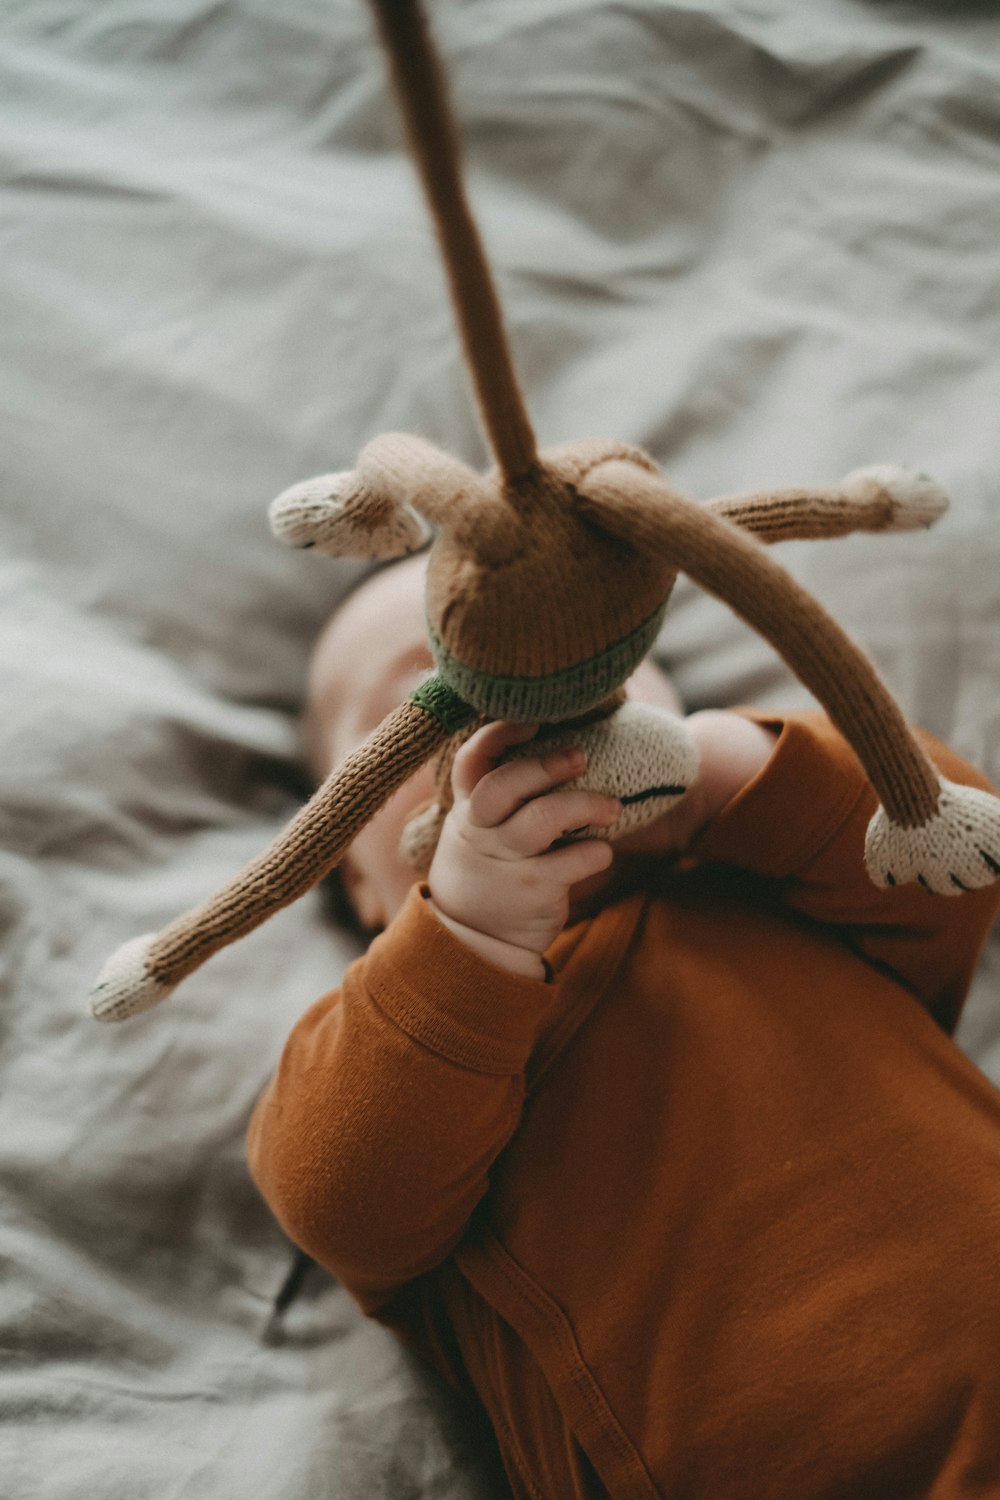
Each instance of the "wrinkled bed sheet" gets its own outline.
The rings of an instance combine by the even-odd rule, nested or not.
[[[248,1182],[241,1146],[247,1115],[296,1016],[337,978],[356,949],[309,897],[209,964],[160,1013],[114,1030],[93,1026],[82,1001],[91,976],[120,939],[155,927],[212,889],[267,843],[304,794],[295,724],[311,637],[356,573],[348,564],[283,551],[267,533],[266,501],[298,477],[349,465],[362,442],[390,426],[414,429],[480,463],[483,453],[423,208],[399,140],[361,0],[13,0],[0,17],[0,464],[3,474],[0,563],[0,911],[2,915],[0,1472],[10,1500],[476,1498],[497,1492],[482,1437],[443,1391],[316,1269],[284,1313],[274,1307],[294,1256]],[[1000,779],[1000,194],[1000,24],[987,7],[788,0],[436,0],[433,7],[467,137],[470,184],[504,294],[517,357],[542,441],[609,433],[649,447],[679,487],[700,498],[772,481],[832,479],[862,463],[894,459],[932,470],[950,488],[954,509],[933,534],[784,547],[780,555],[869,649],[908,711]],[[773,652],[721,607],[682,582],[660,644],[689,705],[804,701]],[[1000,965],[995,941],[986,953],[959,1041],[1000,1083]]]

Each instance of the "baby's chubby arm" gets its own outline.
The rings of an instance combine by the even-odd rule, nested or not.
[[[615,857],[611,845],[600,839],[560,843],[575,828],[613,824],[621,812],[617,799],[596,792],[563,786],[584,771],[585,755],[571,748],[500,762],[507,748],[531,739],[536,727],[497,721],[482,728],[458,751],[453,770],[454,806],[447,816],[428,877],[429,898],[438,917],[461,941],[491,963],[516,974],[538,979],[546,970],[541,956],[567,923],[572,887],[607,870]],[[680,804],[656,821],[615,842],[615,849],[628,854],[679,854],[733,796],[758,774],[770,756],[775,737],[770,730],[730,712],[703,710],[685,721],[701,755],[698,778]]]

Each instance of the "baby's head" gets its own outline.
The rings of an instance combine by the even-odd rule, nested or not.
[[[309,768],[318,782],[360,744],[393,708],[403,701],[434,665],[427,635],[424,608],[426,552],[394,563],[367,577],[332,615],[317,641],[310,669],[304,731]],[[433,766],[430,762],[406,782],[354,840],[340,867],[345,894],[362,927],[372,930],[383,927],[399,909],[416,877],[399,852],[400,837],[411,812],[433,796]],[[669,679],[649,657],[628,680],[628,695],[678,713],[683,711]]]

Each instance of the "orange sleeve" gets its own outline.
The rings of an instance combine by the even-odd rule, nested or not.
[[[369,1314],[383,1304],[396,1288],[441,1262],[457,1242],[487,1186],[491,1165],[515,1129],[523,1106],[523,1070],[539,1028],[553,1004],[556,986],[502,972],[478,958],[439,923],[415,888],[401,914],[347,973],[341,990],[321,998],[296,1025],[285,1047],[277,1072],[258,1102],[247,1135],[251,1173],[276,1216],[293,1240],[341,1279]]]
[[[786,905],[816,921],[837,927],[846,942],[876,967],[889,972],[927,1007],[942,1027],[954,1030],[981,950],[1000,904],[1000,884],[953,897],[930,894],[916,884],[880,889],[869,879],[864,862],[865,833],[878,800],[851,748],[822,713],[801,713],[782,718],[752,711],[746,715],[778,733],[776,748],[765,767],[719,814],[700,837],[692,852],[700,859],[724,862],[775,880]],[[956,782],[993,790],[988,780],[934,737],[920,731],[917,736],[943,775]]]

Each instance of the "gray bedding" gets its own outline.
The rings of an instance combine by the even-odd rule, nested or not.
[[[265,503],[294,479],[350,464],[359,445],[384,428],[409,427],[479,463],[483,453],[424,212],[385,97],[382,67],[361,0],[13,0],[0,14],[0,672],[0,914],[2,918],[0,1472],[10,1500],[481,1499],[497,1489],[482,1437],[438,1385],[316,1269],[284,1311],[275,1308],[294,1255],[247,1180],[241,1144],[248,1113],[296,1016],[337,978],[356,949],[311,896],[211,962],[161,1012],[115,1029],[95,1027],[83,1009],[87,983],[118,941],[157,926],[216,886],[268,842],[304,794],[296,722],[311,638],[355,574],[354,566],[285,551],[268,536]],[[470,185],[503,289],[518,363],[542,441],[609,433],[649,447],[679,487],[701,498],[770,481],[824,480],[878,459],[930,468],[950,489],[954,509],[932,534],[784,547],[780,555],[869,649],[907,710],[1000,779],[1000,194],[1000,23],[986,6],[819,0],[435,0],[433,8],[468,141]],[[660,643],[687,703],[800,704],[803,694],[768,648],[714,602],[682,583]],[[959,1041],[1000,1084],[1000,947],[986,952]]]

